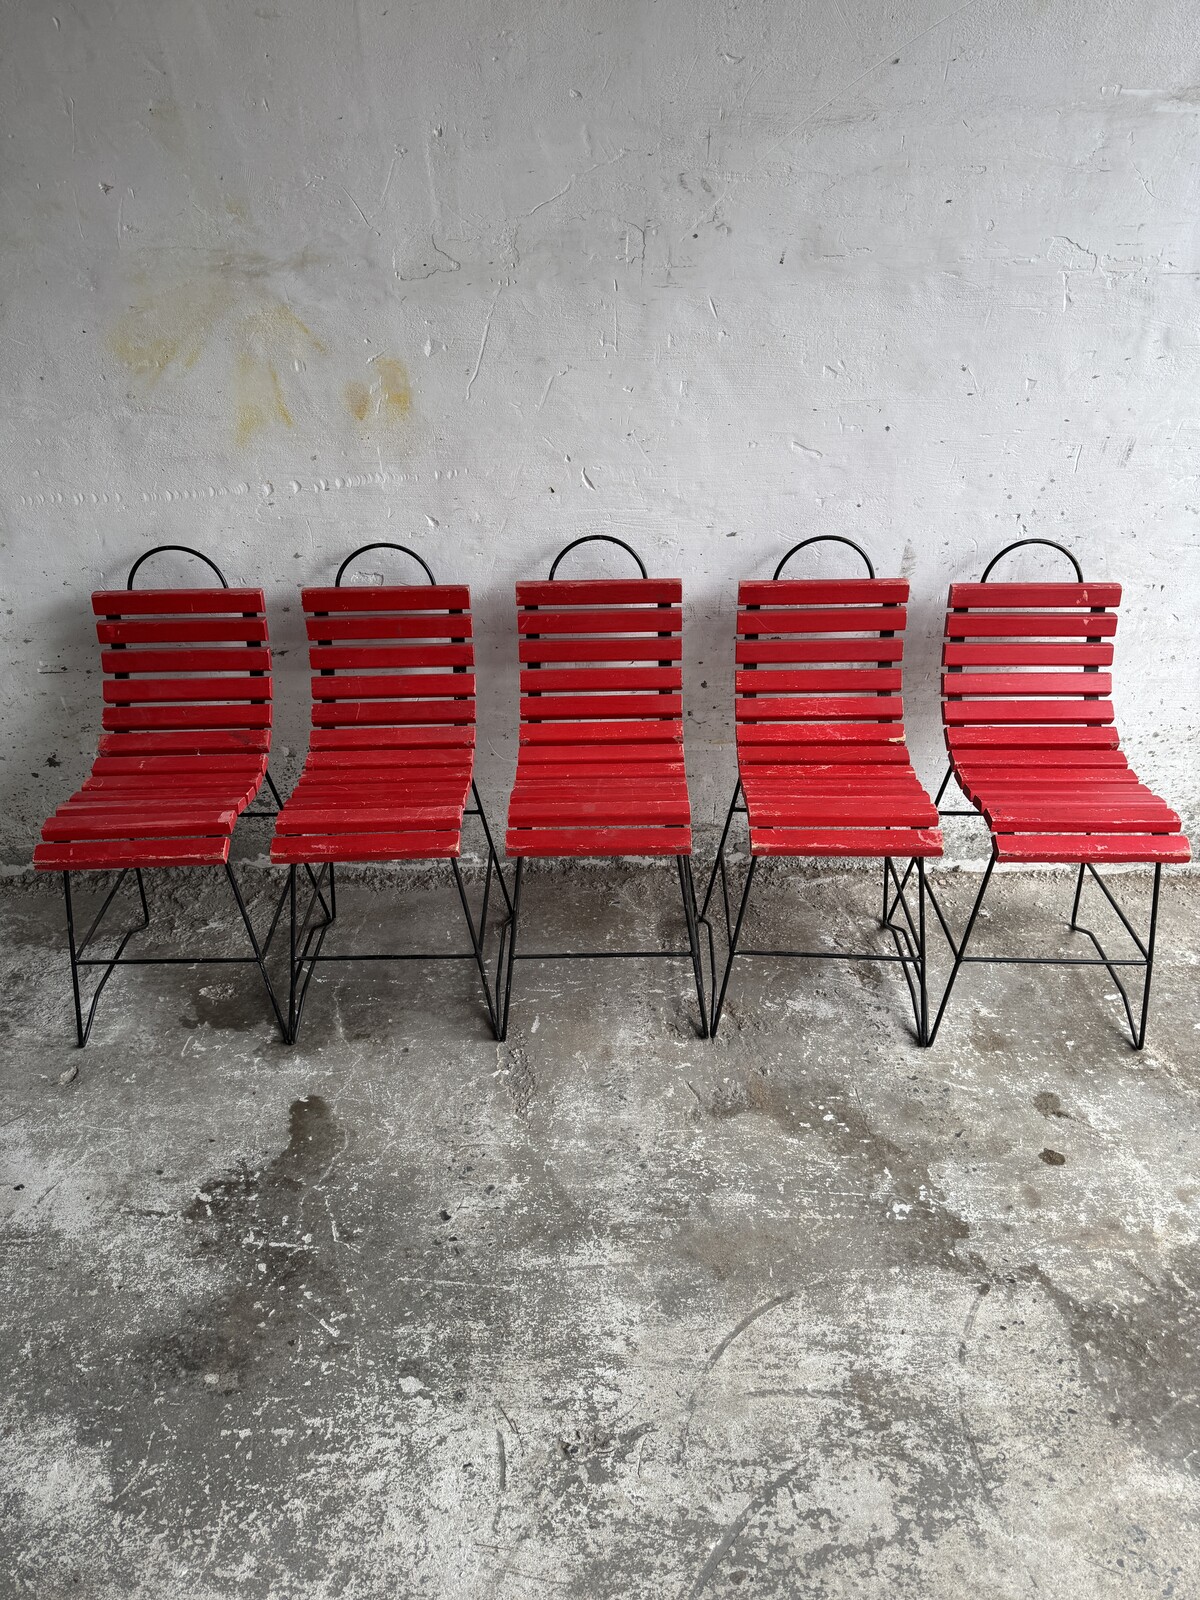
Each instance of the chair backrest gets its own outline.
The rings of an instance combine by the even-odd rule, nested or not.
[[[909,586],[906,579],[781,579],[745,581],[739,585],[735,677],[735,709],[740,762],[801,761],[905,761],[901,668]]]
[[[425,585],[305,588],[302,592],[312,672],[312,748],[470,749],[474,746],[476,710],[470,591],[465,585]]]
[[[260,588],[101,590],[92,595],[104,674],[102,755],[263,754],[269,749],[272,714],[272,678],[264,595]]]
[[[971,582],[950,586],[943,651],[943,722],[950,756],[969,750],[1072,747],[1115,748],[1118,742],[1111,699],[1113,646],[1121,588],[1115,583],[1052,582],[1048,583]]]
[[[516,587],[519,638],[521,739],[529,743],[619,744],[682,742],[682,580],[646,578],[570,581],[554,580],[520,582]]]

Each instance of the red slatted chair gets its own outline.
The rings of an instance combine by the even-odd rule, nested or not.
[[[1085,583],[1079,561],[1062,546],[1045,539],[1025,539],[1008,546],[989,563],[979,583],[956,583],[950,588],[943,655],[943,719],[950,765],[937,800],[953,775],[974,809],[941,814],[985,817],[992,835],[992,853],[961,940],[955,941],[937,900],[934,907],[954,954],[953,968],[928,1041],[934,1038],[963,963],[1104,966],[1121,994],[1135,1050],[1145,1042],[1162,866],[1191,859],[1178,815],[1136,778],[1120,748],[1111,700],[1113,645],[1121,588],[1116,583]],[[1097,957],[973,956],[966,953],[994,868],[1000,863],[1079,865],[1069,927],[1091,939]],[[1070,559],[1078,581],[1071,583],[989,583],[995,565],[1014,549],[1045,544]],[[1119,863],[1154,865],[1148,937],[1142,940],[1098,873],[1100,865]],[[1077,921],[1085,875],[1090,873],[1135,944],[1137,958],[1110,959],[1096,935]],[[1120,967],[1142,967],[1145,974],[1140,1013],[1136,1012],[1118,972]]]
[[[707,1030],[691,859],[690,807],[684,764],[682,714],[682,583],[676,579],[649,579],[643,562],[627,543],[610,536],[593,535],[570,542],[553,561],[548,581],[517,584],[520,673],[520,742],[516,777],[510,801],[505,849],[517,862],[510,918],[502,931],[498,975],[505,974],[500,1036],[506,1038],[514,961],[605,958],[690,959],[697,989],[702,1037]],[[533,858],[612,858],[628,856],[675,857],[689,942],[688,950],[557,952],[517,952],[524,861]],[[593,541],[615,544],[633,557],[642,575],[636,580],[561,581],[554,576],[566,554]]]
[[[285,1027],[264,962],[276,921],[260,945],[228,858],[234,825],[266,781],[278,801],[267,767],[271,725],[272,678],[263,590],[229,587],[217,565],[190,547],[167,545],[148,551],[131,567],[126,590],[95,592],[92,597],[104,675],[102,733],[92,770],[82,787],[47,820],[33,858],[35,869],[62,872],[78,1044],[87,1042],[102,991],[117,965],[252,963],[258,966],[281,1029]],[[125,946],[151,922],[142,873],[148,868],[223,865],[254,954],[246,958],[124,957]],[[221,588],[134,590],[135,574],[150,557],[170,550],[195,556],[216,572]],[[123,935],[111,959],[86,955],[129,871],[134,872],[143,921]],[[74,871],[114,871],[119,874],[83,938],[77,940],[71,880]],[[80,991],[80,969],[103,968],[85,1016]]]
[[[909,987],[918,1039],[923,1041],[928,1021],[925,949],[925,861],[943,850],[936,810],[913,768],[906,748],[901,690],[901,663],[909,586],[905,579],[878,579],[864,550],[841,536],[823,535],[804,540],[786,553],[770,581],[743,581],[738,596],[735,696],[739,775],[700,914],[712,940],[708,908],[719,881],[728,951],[720,988],[712,1007],[711,1032],[716,1034],[736,956],[897,961]],[[741,949],[739,942],[758,860],[778,857],[875,858],[883,860],[883,924],[895,943],[895,953]],[[848,545],[864,560],[869,577],[849,580],[784,580],[780,576],[789,560],[807,546],[825,542]],[[732,822],[738,812],[748,819],[750,863],[735,917],[730,901],[725,852]],[[907,889],[916,870],[917,913],[908,906]],[[908,861],[902,876],[895,860]]]
[[[438,585],[425,561],[408,547],[385,542],[365,545],[345,558],[331,587],[302,590],[312,670],[312,728],[309,752],[300,780],[279,815],[271,848],[272,861],[288,866],[291,937],[288,1027],[291,1041],[297,1037],[308,989],[319,961],[475,960],[483,986],[489,1020],[495,1032],[498,1019],[484,964],[483,941],[494,872],[507,906],[508,897],[480,796],[473,780],[476,710],[470,590],[464,585]],[[336,864],[442,860],[450,862],[471,941],[470,951],[323,954],[322,947],[336,916]],[[360,556],[378,548],[410,555],[426,573],[428,585],[342,587],[343,574]],[[473,920],[459,864],[464,816],[479,817],[486,842],[487,865],[478,927]],[[312,889],[305,911],[297,913],[297,867],[308,869]]]

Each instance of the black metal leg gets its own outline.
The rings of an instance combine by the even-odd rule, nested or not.
[[[682,855],[676,858],[697,994],[700,1014],[700,1038],[707,1038],[709,1033],[703,981],[694,884],[689,857]]]
[[[1073,903],[1069,926],[1072,931],[1078,931],[1078,916],[1086,869],[1086,863],[1081,863],[1078,871]]]
[[[134,869],[143,919],[124,933],[113,956],[106,962],[92,962],[87,965],[102,965],[104,970],[93,992],[85,1018],[83,1014],[79,970],[84,960],[84,954],[100,927],[130,869],[122,869],[106,895],[82,940],[77,939],[76,933],[70,871],[64,871],[63,879],[72,988],[78,1047],[87,1045],[101,995],[131,938],[149,926],[150,918],[141,869]]]
[[[925,1045],[930,1037],[930,983],[926,966],[925,911],[925,857],[917,856],[917,924],[920,935],[918,946],[920,953],[920,991],[922,995],[922,1004],[917,1022],[918,1045]]]
[[[486,914],[486,889],[480,927],[478,932],[472,918],[465,887],[457,860],[451,859],[451,865],[464,917],[470,936],[475,959],[483,989],[489,1021],[494,1036],[499,1037],[497,1017],[488,980],[482,944]]]
[[[523,878],[524,858],[517,858],[509,915],[502,929],[497,962],[497,998],[499,1003],[501,976],[503,971],[503,999],[500,1014],[499,1040],[504,1041],[507,1037],[512,986],[519,925],[519,913]]]
[[[1162,864],[1155,863],[1149,930],[1146,945],[1146,963],[1143,996],[1139,1026],[1134,1038],[1134,1049],[1141,1050],[1144,1046],[1147,1024],[1154,960],[1159,904]]]
[[[932,1025],[923,1042],[927,1048],[932,1045],[937,1035],[948,1002],[962,963],[996,864],[996,854],[993,850],[965,929],[960,940],[956,945],[935,900],[934,904],[948,941],[954,951],[954,963]]]
[[[751,856],[748,870],[730,941],[719,993],[713,1003],[710,1024],[710,1036],[715,1038],[723,1010],[726,994],[749,898],[758,858]]]
[[[226,861],[225,870],[253,952],[255,964],[258,968],[268,995],[276,1020],[285,1043],[291,1043],[289,1026],[282,1013],[265,963],[264,954],[257,937],[237,881],[230,864]]]
[[[741,783],[739,778],[736,784],[728,811],[699,915],[699,921],[705,921],[718,872],[718,868],[723,865],[724,852],[734,815],[738,809],[738,801],[741,794]]]

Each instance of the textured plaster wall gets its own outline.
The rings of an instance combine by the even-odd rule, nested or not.
[[[914,581],[909,717],[923,774],[939,778],[935,643],[947,580],[974,574],[999,542],[1028,533],[1066,538],[1093,574],[1125,582],[1118,705],[1144,775],[1193,817],[1197,808],[1198,368],[1200,53],[1190,0],[1010,0],[724,4],[338,0],[7,0],[0,58],[0,512],[5,660],[0,720],[4,858],[24,862],[42,817],[84,772],[99,710],[88,595],[154,540],[194,542],[267,591],[281,670],[277,768],[290,779],[303,751],[306,708],[296,586],[326,577],[353,542],[392,537],[414,542],[442,574],[474,583],[483,661],[481,780],[497,812],[513,758],[512,585],[579,533],[609,530],[637,544],[656,573],[683,572],[687,586],[687,703],[697,822],[711,823],[731,784],[729,635],[736,578],[767,572],[785,541],[816,532],[847,532]]]

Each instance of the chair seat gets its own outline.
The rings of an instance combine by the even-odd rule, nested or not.
[[[600,748],[575,744],[522,744],[509,810],[506,848],[510,857],[601,857],[688,854],[691,848],[690,807],[681,745],[671,740],[654,744]]]
[[[943,850],[936,809],[909,763],[765,764],[742,758],[740,773],[749,820],[751,853],[756,856],[892,857],[939,856]]]
[[[1030,864],[1187,862],[1191,853],[1179,816],[1135,776],[1124,757],[1098,765],[1063,766],[1044,754],[1042,760],[1000,766],[967,761],[955,767],[962,789],[988,822],[995,841],[997,860]]]
[[[377,754],[358,748],[352,751],[314,752],[278,818],[270,852],[272,861],[284,865],[330,862],[379,862],[395,860],[448,859],[460,856],[463,815],[471,785],[472,767],[471,751],[459,752],[456,761],[425,764],[420,751],[408,751],[406,761],[396,762],[394,749]]]
[[[45,871],[118,869],[221,864],[228,859],[231,835],[238,816],[254,800],[266,770],[266,754],[217,753],[181,755],[143,754],[131,740],[120,755],[100,755],[83,786],[46,821],[32,859],[36,869]]]

